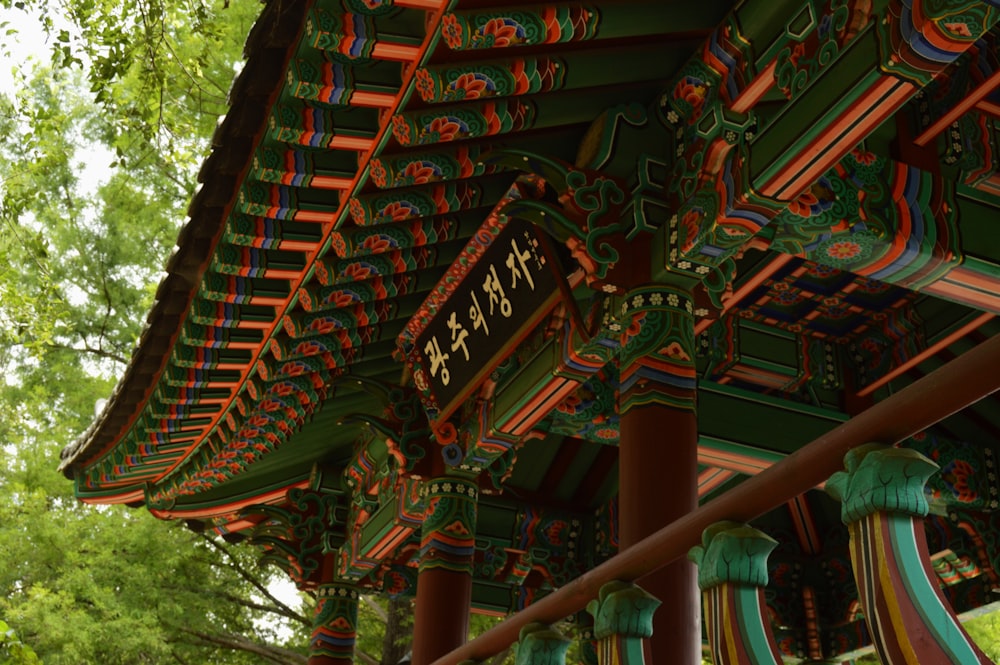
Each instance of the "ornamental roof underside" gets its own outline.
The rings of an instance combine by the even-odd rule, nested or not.
[[[268,2],[246,45],[246,65],[230,90],[231,110],[218,126],[184,225],[130,364],[103,413],[63,454],[63,468],[85,502],[144,504],[160,516],[190,520],[229,533],[251,531],[291,504],[289,490],[317,489],[350,504],[349,473],[363,444],[376,467],[399,452],[378,438],[388,395],[370,386],[407,384],[412,372],[399,357],[399,341],[432,292],[527,171],[544,172],[527,158],[521,169],[512,155],[540,155],[567,168],[605,170],[636,192],[653,191],[639,242],[658,243],[679,228],[682,253],[741,245],[723,265],[703,264],[725,283],[696,297],[700,488],[704,499],[732,487],[1000,330],[1000,236],[995,230],[1000,191],[996,152],[1000,106],[995,29],[990,27],[928,80],[890,88],[877,54],[889,38],[852,3],[848,20],[823,3],[633,1],[509,6],[483,0],[466,2],[333,0],[310,3]],[[617,371],[613,362],[597,370],[535,423],[522,446],[487,469],[496,491],[482,498],[481,539],[502,549],[526,511],[546,509],[570,526],[608,517],[617,489]],[[940,506],[991,512],[997,503],[991,451],[1000,437],[1000,408],[990,398],[944,421],[909,443],[953,470],[935,489]],[[735,209],[746,192],[783,205],[762,224],[755,199],[743,221],[695,238],[684,228],[693,208],[666,184],[672,178],[713,179],[733,162],[677,167],[696,146],[714,138],[743,153],[736,185],[720,177],[723,204]],[[772,533],[788,531],[797,558],[816,553],[827,529],[840,524],[825,497],[809,494],[763,520]],[[498,402],[536,385],[527,371],[492,371]],[[580,281],[572,293],[581,312],[599,307],[603,292]],[[708,64],[733,70],[722,86],[700,74]],[[802,59],[830,41],[829,61]],[[697,115],[711,106],[724,132]],[[692,269],[693,261],[674,260],[667,271]],[[641,133],[657,121],[667,133]],[[888,17],[895,4],[874,3]],[[947,572],[963,567],[960,552]]]

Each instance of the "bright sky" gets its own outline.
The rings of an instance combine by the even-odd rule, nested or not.
[[[14,73],[19,70],[27,77],[34,64],[47,64],[51,59],[51,45],[38,20],[32,15],[20,10],[0,8],[0,37],[3,47],[0,51],[0,94],[13,95],[16,91],[16,77]],[[113,158],[112,153],[101,146],[90,146],[90,148],[78,151],[77,158],[81,161],[78,175],[81,187],[93,188],[106,179],[108,167]],[[14,34],[5,34],[12,29]]]
[[[4,44],[4,53],[0,53],[0,92],[12,92],[14,79],[11,71],[21,66],[31,58],[44,62],[48,57],[48,45],[43,31],[37,20],[20,10],[0,8],[0,30]],[[5,34],[9,28],[16,30],[16,34],[10,35]]]

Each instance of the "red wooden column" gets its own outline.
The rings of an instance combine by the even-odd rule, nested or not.
[[[467,642],[472,585],[472,565],[475,548],[474,537],[476,526],[478,487],[474,481],[455,477],[440,477],[429,481],[425,484],[427,507],[421,534],[421,556],[417,583],[412,654],[412,665],[427,665]]]
[[[620,354],[621,382],[620,396],[619,507],[620,546],[626,549],[697,507],[697,429],[693,301],[686,285],[655,284],[636,287],[627,293],[621,306],[622,346]],[[701,661],[700,599],[695,565],[682,559],[641,580],[643,588],[664,603],[653,616],[653,630],[647,662],[698,665]]]

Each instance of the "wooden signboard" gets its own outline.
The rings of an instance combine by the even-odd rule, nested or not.
[[[530,223],[516,218],[508,222],[417,337],[413,352],[415,364],[419,365],[426,386],[420,386],[427,397],[426,401],[437,413],[431,425],[444,421],[516,347],[519,342],[549,313],[561,298],[571,296],[546,234]]]

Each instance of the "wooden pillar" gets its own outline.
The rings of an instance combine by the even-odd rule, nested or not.
[[[930,663],[950,663],[956,665],[978,665],[992,662],[972,641],[945,600],[932,569],[922,521],[930,509],[924,494],[924,483],[939,467],[914,450],[891,448],[875,443],[850,450],[844,458],[847,471],[834,474],[827,483],[827,490],[842,503],[842,519],[849,529],[852,564],[866,623],[881,661],[886,665],[914,665]]]
[[[465,643],[468,633],[472,583],[472,569],[476,524],[478,487],[472,480],[455,477],[440,477],[425,483],[427,507],[421,534],[421,554],[417,583],[412,654],[412,665],[427,665]]]
[[[703,532],[702,545],[691,549],[688,556],[699,566],[698,582],[703,594],[704,611],[709,643],[712,653],[714,665],[779,665],[783,662],[771,629],[764,598],[764,589],[768,582],[767,557],[778,543],[762,532],[744,524],[733,522],[718,522]]]
[[[624,550],[697,508],[697,432],[693,300],[687,287],[659,284],[636,287],[627,293],[622,304],[619,475],[619,518],[620,546]],[[701,662],[700,604],[695,565],[682,559],[641,580],[645,589],[664,603],[653,619],[649,662],[697,665]]]
[[[594,617],[594,635],[596,639],[599,665],[641,665],[645,662],[649,662],[645,642],[652,635],[654,610],[661,604],[658,599],[634,584],[616,581],[612,581],[601,587],[598,598],[588,603],[588,610]]]
[[[310,642],[309,665],[348,665],[353,663],[357,626],[358,592],[351,584],[337,582],[319,585],[316,593],[317,601],[313,621],[313,629]]]

